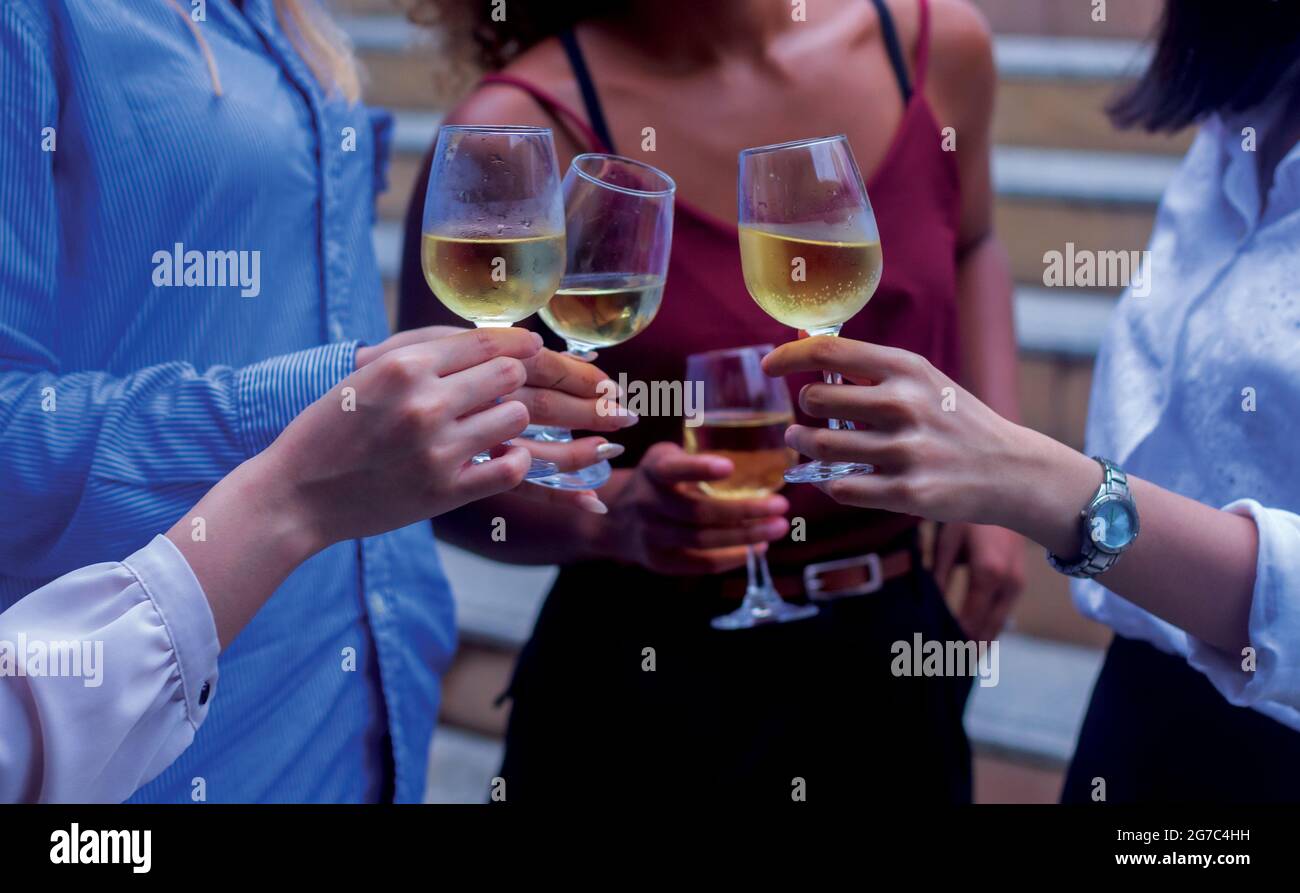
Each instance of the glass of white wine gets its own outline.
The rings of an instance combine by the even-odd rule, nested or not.
[[[436,297],[452,312],[479,327],[507,327],[533,314],[549,300],[558,287],[565,268],[565,224],[557,160],[551,130],[537,127],[448,125],[440,128],[433,157],[423,216],[421,259],[426,281]],[[557,473],[556,464],[534,458],[527,477],[533,479]],[[474,457],[475,464],[491,460],[486,451]]]
[[[619,156],[587,152],[574,158],[563,180],[567,260],[565,274],[558,290],[539,314],[549,328],[565,340],[570,355],[583,360],[593,359],[595,351],[625,342],[647,328],[660,308],[671,248],[675,183],[669,176],[649,165]],[[602,461],[577,471],[533,479],[533,483],[563,489],[593,489],[602,486],[612,476],[610,463]],[[572,432],[562,428],[531,426],[525,435],[539,440],[565,442],[572,439]]]
[[[752,499],[770,496],[785,484],[784,473],[797,456],[784,442],[785,431],[794,421],[789,391],[783,380],[766,377],[760,363],[773,346],[761,345],[711,351],[688,356],[686,382],[702,382],[704,402],[701,424],[684,426],[685,450],[691,454],[707,453],[731,459],[735,470],[726,479],[699,483],[704,493],[716,499]],[[784,601],[774,587],[766,557],[750,546],[747,557],[748,583],[744,599],[738,610],[712,619],[711,626],[724,631],[809,618],[818,612],[816,605],[796,605]]]
[[[763,310],[778,321],[812,335],[837,336],[843,324],[864,308],[878,287],[884,266],[878,229],[863,181],[846,137],[839,135],[747,149],[739,153],[738,216],[743,275],[748,291]],[[786,471],[784,479],[794,484],[824,481],[873,471],[871,466],[863,463],[812,461]],[[831,429],[853,429],[853,423],[830,419]],[[841,376],[827,372],[824,380],[831,385],[841,383]]]

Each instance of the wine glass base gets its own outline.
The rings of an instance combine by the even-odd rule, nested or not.
[[[793,622],[815,616],[820,610],[814,605],[796,605],[781,601],[772,604],[751,606],[745,605],[733,612],[713,618],[710,625],[716,630],[732,630],[748,628],[775,623]]]
[[[855,475],[874,473],[873,465],[862,463],[813,461],[793,467],[785,472],[784,479],[789,483],[817,483]]]
[[[567,490],[583,490],[596,489],[608,482],[612,474],[610,463],[602,460],[590,466],[571,472],[562,472],[543,477],[527,478],[531,483],[556,489]]]
[[[559,472],[559,466],[552,462],[535,458],[532,457],[529,470],[525,476],[525,480],[531,481],[553,476]]]
[[[559,472],[558,466],[554,463],[532,457],[529,469],[525,476],[525,480],[534,480],[555,475]],[[485,451],[472,456],[471,463],[477,465],[491,461],[493,457],[489,452]]]

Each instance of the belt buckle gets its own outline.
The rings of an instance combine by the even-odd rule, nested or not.
[[[810,600],[819,601],[827,601],[843,597],[871,594],[881,589],[884,583],[884,576],[879,554],[875,552],[853,557],[808,565],[804,568],[803,577],[805,592]],[[822,573],[846,569],[854,567],[867,567],[870,572],[869,579],[858,585],[847,589],[831,591],[825,590],[819,577]]]

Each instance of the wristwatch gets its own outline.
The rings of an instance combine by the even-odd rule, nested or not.
[[[1056,571],[1077,578],[1092,578],[1109,570],[1132,544],[1139,532],[1139,518],[1124,472],[1109,460],[1101,457],[1093,457],[1103,468],[1103,481],[1097,492],[1080,513],[1081,555],[1071,562],[1064,562],[1048,550],[1047,560]]]

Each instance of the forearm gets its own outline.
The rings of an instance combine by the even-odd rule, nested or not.
[[[1098,579],[1106,588],[1221,650],[1237,654],[1249,641],[1248,624],[1253,595],[1259,535],[1252,519],[1213,508],[1131,476],[1129,482],[1141,522],[1141,534],[1113,568]],[[1017,498],[997,500],[1003,507],[996,522],[1016,530],[1064,558],[1079,554],[1081,543],[1079,513],[1101,483],[1101,469],[1095,461],[1041,434],[1020,427],[1014,439],[1016,457],[1007,465],[1015,479],[1006,480],[1003,494],[1016,494]]]
[[[966,249],[960,260],[958,270],[958,294],[961,355],[961,384],[1004,418],[1019,422],[1017,365],[1018,353],[1014,326],[1013,287],[1009,262],[1005,249],[995,235],[990,233]]]
[[[30,369],[0,368],[0,453],[10,460],[0,464],[0,489],[17,509],[0,518],[0,574],[47,579],[110,554],[127,554],[141,544],[141,533],[157,529],[158,517],[174,518],[193,504],[205,488],[266,447],[300,411],[353,370],[354,346],[351,342],[326,345],[273,358],[243,368],[215,367],[202,371],[182,362],[158,364],[122,377],[93,371],[64,375]],[[0,320],[0,355],[12,341]],[[147,524],[132,525],[131,516],[147,516]]]
[[[241,465],[219,483],[167,532],[167,536],[185,557],[209,602],[221,646],[224,650],[297,566],[326,545],[283,482],[288,477],[274,469],[271,456],[264,454]]]

